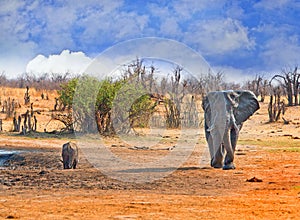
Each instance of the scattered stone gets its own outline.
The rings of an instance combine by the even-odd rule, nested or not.
[[[43,170],[39,172],[39,175],[44,175],[50,172]]]
[[[11,186],[13,185],[9,182],[4,182],[3,185],[7,186]]]
[[[251,178],[246,180],[246,182],[263,182],[263,180],[261,179],[255,178],[257,177],[253,177]]]
[[[283,136],[287,137],[291,137],[291,139],[300,139],[300,137],[291,135],[292,134],[283,134]]]
[[[176,146],[172,146],[168,148],[169,151],[173,150]]]
[[[242,152],[236,152],[235,155],[246,155],[246,153]]]
[[[166,150],[170,151],[174,149],[176,146],[175,145],[173,146],[161,148],[157,148],[153,149],[150,150]]]
[[[112,144],[111,146],[112,148],[119,147],[127,147],[125,145],[121,144],[117,145],[119,144]]]
[[[290,122],[290,120],[286,120],[283,116],[282,118],[283,120],[285,125],[289,124]]]
[[[149,150],[149,147],[143,146],[134,146],[128,149],[137,150]]]

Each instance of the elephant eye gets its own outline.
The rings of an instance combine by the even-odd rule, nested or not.
[[[236,98],[234,94],[230,94],[230,98],[232,99]]]

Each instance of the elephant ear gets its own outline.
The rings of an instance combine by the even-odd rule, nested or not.
[[[258,101],[255,95],[250,91],[244,90],[242,91],[235,91],[238,95],[239,93],[239,99],[237,108],[235,108],[234,113],[235,119],[237,124],[239,125],[243,123],[245,121],[252,115],[260,108],[259,105]]]
[[[208,111],[209,107],[210,109],[208,97],[206,95],[203,99],[202,104],[202,108],[205,112]]]

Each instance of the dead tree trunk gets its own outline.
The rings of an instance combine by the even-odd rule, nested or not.
[[[34,118],[34,120],[33,129],[31,130],[36,131],[37,129],[37,119],[35,115],[33,116]]]
[[[29,110],[27,110],[25,114],[22,115],[24,118],[22,129],[22,132],[24,136],[27,132],[27,130],[29,122],[28,123],[29,119]]]
[[[170,98],[166,98],[164,102],[166,111],[166,124],[168,128],[176,128],[180,127],[181,123],[181,107],[183,99],[185,95],[185,81],[181,87],[180,83],[182,68],[178,66],[178,67],[175,68],[174,73],[174,77],[171,78],[171,89]]]
[[[281,99],[281,95],[282,91],[281,91],[280,87],[275,87],[271,93],[270,95],[270,99],[268,108],[269,122],[274,122],[279,120],[281,114],[283,114],[284,116],[285,110],[285,105],[283,101]]]
[[[29,133],[32,129],[31,118],[31,114],[28,114],[27,118],[28,116],[27,120],[28,118],[28,126],[27,129],[28,127],[28,131]]]
[[[267,94],[268,80],[264,80],[264,83],[263,83],[261,88],[260,89],[261,100],[259,101],[264,102],[265,98]]]
[[[18,123],[16,118],[14,115],[13,120],[13,130],[14,132],[18,132]]]
[[[55,98],[55,100],[54,111],[57,111],[58,103],[58,98]]]
[[[24,97],[24,101],[25,105],[29,104],[30,102],[29,88],[30,87],[26,86],[26,91]]]
[[[17,126],[18,130],[16,131],[20,132],[21,124],[21,116],[19,114],[18,119],[17,125],[18,124]]]
[[[2,107],[2,111],[0,112],[5,113],[6,100],[5,99]]]
[[[33,107],[33,103],[31,103],[30,108],[30,115],[32,118],[34,114]]]

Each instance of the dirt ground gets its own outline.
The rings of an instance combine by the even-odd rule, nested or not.
[[[71,136],[43,135],[39,133],[34,133],[26,137],[19,135],[5,132],[0,135],[0,149],[16,149],[22,152],[12,156],[0,170],[0,218],[7,219],[155,219],[253,219],[300,219],[300,107],[294,107],[287,110],[285,117],[291,123],[285,126],[282,121],[275,123],[267,123],[267,105],[263,104],[260,110],[246,122],[241,132],[235,159],[236,169],[227,171],[210,168],[208,163],[199,163],[206,145],[202,129],[199,136],[193,152],[186,162],[168,176],[154,181],[145,183],[125,182],[113,179],[105,175],[98,169],[92,166],[86,158],[84,152],[80,151],[78,170],[63,170],[61,161],[61,145],[70,140],[77,141]],[[161,138],[158,148],[152,150],[147,148],[136,149],[127,144],[123,144],[117,138],[105,138],[105,142],[111,151],[121,157],[128,158],[133,157],[146,160],[164,156],[170,151],[163,148],[176,145],[178,130],[168,130]]]

